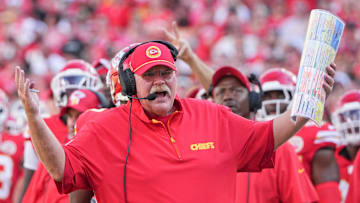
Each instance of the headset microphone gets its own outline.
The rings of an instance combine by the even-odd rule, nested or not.
[[[157,95],[158,94],[152,93],[148,95],[148,96],[140,98],[138,97],[128,96],[128,98],[133,99],[138,99],[138,100],[142,99],[146,99],[151,101],[156,99]]]

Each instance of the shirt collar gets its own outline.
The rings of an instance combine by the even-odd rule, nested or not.
[[[151,123],[152,121],[146,114],[144,111],[140,102],[138,99],[133,99],[132,114],[138,117],[143,121],[146,122]],[[183,105],[181,99],[180,99],[177,94],[175,97],[174,104],[173,104],[175,107],[175,112],[183,113]],[[130,105],[130,100],[126,105],[126,109],[128,109],[129,111]]]

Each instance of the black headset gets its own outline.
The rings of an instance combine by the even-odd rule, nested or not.
[[[250,111],[256,113],[258,109],[261,109],[262,105],[262,98],[263,94],[262,87],[260,82],[256,76],[255,74],[251,73],[249,77],[248,76],[249,82],[250,82],[258,86],[259,90],[259,92],[253,91],[249,91],[249,103]]]
[[[137,47],[147,43],[153,42],[162,44],[166,46],[170,51],[174,61],[176,61],[178,53],[178,51],[176,47],[170,43],[165,41],[157,40],[153,41],[150,41],[144,42],[132,48],[122,56],[118,66],[118,74],[120,83],[122,88],[122,92],[123,94],[128,96],[132,96],[136,94],[136,84],[134,74],[130,69],[123,70],[123,62],[134,52]]]
[[[248,97],[249,101],[249,108],[250,112],[252,112],[256,113],[258,109],[260,109],[262,106],[262,97],[263,93],[261,85],[258,79],[255,74],[251,73],[249,77],[248,78],[249,82],[254,84],[258,86],[259,90],[259,92],[253,91],[249,91]],[[215,87],[211,84],[208,91],[208,95],[212,97],[213,95],[213,91]]]

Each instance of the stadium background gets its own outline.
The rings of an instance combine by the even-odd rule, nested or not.
[[[6,91],[11,99],[16,99],[15,85],[13,81],[14,66],[19,65],[24,68],[31,79],[36,82],[36,88],[41,91],[41,100],[49,100],[50,94],[49,83],[52,77],[69,59],[80,58],[90,62],[101,57],[111,59],[118,50],[131,43],[157,39],[166,39],[161,28],[169,28],[174,20],[178,23],[181,34],[189,43],[198,56],[202,59],[211,67],[215,69],[223,65],[231,65],[238,68],[245,73],[254,73],[259,74],[268,68],[277,67],[283,67],[295,73],[297,72],[306,31],[310,10],[314,8],[325,9],[337,15],[347,23],[340,45],[339,52],[335,61],[339,70],[336,76],[337,86],[332,96],[327,103],[328,111],[332,110],[338,94],[342,94],[344,89],[358,88],[360,84],[360,53],[358,49],[360,42],[360,32],[358,22],[360,22],[360,4],[355,0],[168,0],[60,0],[56,1],[40,0],[0,0],[0,88]],[[186,64],[178,62],[179,72],[178,95],[184,97],[193,88],[200,85]]]

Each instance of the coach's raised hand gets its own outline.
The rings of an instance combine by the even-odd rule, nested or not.
[[[24,72],[20,67],[16,67],[15,72],[15,79],[18,95],[23,104],[26,114],[28,120],[28,124],[30,131],[32,142],[41,161],[53,179],[57,181],[61,181],[64,173],[65,161],[65,154],[63,150],[61,145],[42,119],[39,113],[39,101],[36,93],[30,91],[31,85],[30,80],[25,78]]]
[[[24,107],[27,116],[30,116],[39,114],[39,101],[38,97],[36,93],[30,91],[30,86],[32,85],[29,79],[27,79],[26,80],[24,71],[18,66],[15,69],[15,81],[17,89],[18,95]]]

